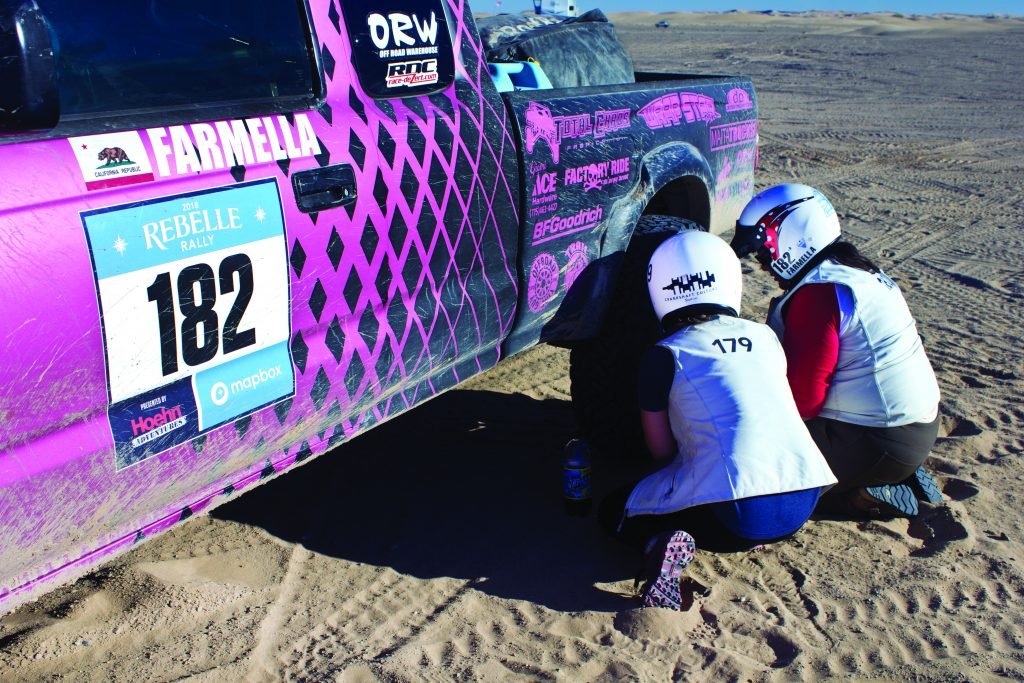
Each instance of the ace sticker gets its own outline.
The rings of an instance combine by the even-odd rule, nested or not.
[[[108,387],[108,415],[116,449],[116,468],[121,469],[194,438],[211,429],[294,395],[295,378],[287,341],[290,337],[290,297],[283,215],[276,181],[266,180],[81,213],[93,264],[102,324]]]

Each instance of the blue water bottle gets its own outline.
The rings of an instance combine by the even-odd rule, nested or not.
[[[588,444],[580,439],[572,439],[565,446],[563,452],[563,501],[566,512],[574,516],[585,516],[589,514],[592,506],[591,491],[591,452]]]

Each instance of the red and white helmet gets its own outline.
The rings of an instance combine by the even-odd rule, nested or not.
[[[769,266],[774,274],[784,281],[791,280],[804,269],[813,257],[840,237],[840,225],[834,208],[823,194],[811,187],[799,184],[782,184],[763,191],[750,200],[739,217],[731,246],[739,258],[754,252],[759,262]]]
[[[660,322],[669,314],[684,309],[689,309],[696,313],[727,309],[734,314],[739,314],[742,289],[742,278],[739,260],[724,240],[712,234],[693,230],[672,236],[659,245],[650,259],[647,273],[648,289],[652,304]]]

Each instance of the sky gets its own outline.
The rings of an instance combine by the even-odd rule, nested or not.
[[[887,11],[909,14],[926,14],[947,13],[980,15],[995,14],[1024,15],[1024,0],[872,0],[868,2],[844,0],[696,0],[577,0],[578,7],[582,10],[598,8],[605,12],[634,11],[646,10],[658,12],[669,11],[687,11],[768,10],[792,11],[821,10],[844,10],[862,12]],[[501,11],[516,11],[527,8],[531,5],[528,0],[501,0]],[[473,4],[477,11],[487,11],[482,8],[492,4],[491,0],[476,0]]]

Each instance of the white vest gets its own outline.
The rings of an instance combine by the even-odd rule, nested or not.
[[[826,260],[814,268],[773,306],[769,314],[769,323],[781,340],[784,334],[783,306],[801,286],[818,283],[833,283],[836,287],[840,317],[838,362],[820,416],[854,424],[875,427],[893,427],[935,419],[939,400],[939,387],[925,352],[913,318],[897,285],[883,273],[872,273]]]
[[[626,516],[670,513],[696,505],[829,486],[837,482],[800,418],[786,378],[786,358],[777,337],[768,326],[726,315],[705,322],[683,328],[659,343],[675,357],[675,372],[669,395],[669,419],[678,450],[673,462],[639,482],[626,503]]]

